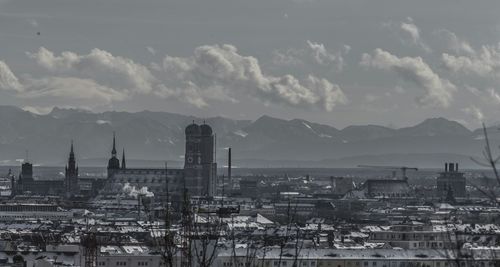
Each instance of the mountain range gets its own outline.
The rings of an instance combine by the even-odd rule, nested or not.
[[[457,122],[443,118],[429,118],[414,126],[395,129],[377,125],[365,125],[351,126],[341,129],[300,119],[285,120],[268,116],[263,116],[254,121],[216,117],[204,119],[214,130],[217,136],[217,158],[220,166],[225,165],[227,147],[232,147],[234,165],[241,167],[353,167],[359,164],[374,164],[407,165],[423,167],[441,167],[446,160],[460,162],[467,167],[479,167],[470,160],[470,156],[480,155],[484,145],[482,129],[470,130]],[[175,166],[182,166],[184,147],[184,128],[193,121],[202,123],[203,119],[174,113],[145,111],[132,113],[114,111],[98,113],[75,109],[54,108],[51,112],[45,115],[38,115],[13,106],[0,106],[0,165],[18,165],[21,159],[27,158],[36,164],[63,166],[67,157],[71,140],[74,140],[78,161],[81,166],[105,166],[110,153],[113,132],[116,132],[119,151],[125,149],[128,160],[128,166],[162,166],[166,160]],[[493,144],[498,144],[500,133],[495,126],[488,129]]]

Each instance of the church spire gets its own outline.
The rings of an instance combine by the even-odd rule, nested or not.
[[[122,169],[126,169],[126,163],[125,154],[125,150],[123,147],[122,158]]]
[[[71,141],[71,146],[70,153],[70,157],[73,157],[74,159],[74,143],[72,139]]]
[[[116,146],[116,136],[114,131],[113,134],[113,145],[112,152],[112,156],[116,156],[117,155]]]
[[[71,141],[71,145],[69,157],[68,162],[69,168],[71,165],[75,165],[75,161],[74,144],[72,139]]]

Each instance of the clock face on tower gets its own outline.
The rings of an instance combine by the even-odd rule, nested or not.
[[[188,163],[193,163],[193,158],[192,157],[188,157],[187,160]]]

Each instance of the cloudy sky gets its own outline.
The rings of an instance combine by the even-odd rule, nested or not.
[[[25,109],[41,113],[49,111],[53,106],[86,108],[96,111],[113,110],[127,111],[156,110],[202,116],[222,116],[241,119],[255,119],[264,114],[288,119],[301,118],[342,128],[348,125],[369,123],[398,127],[411,125],[430,117],[444,117],[462,122],[468,127],[475,128],[483,121],[497,124],[500,105],[500,1],[434,0],[197,0],[170,1],[166,0],[0,0],[0,105],[16,105]]]

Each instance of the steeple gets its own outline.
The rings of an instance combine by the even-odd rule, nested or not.
[[[114,131],[113,134],[113,145],[112,152],[112,156],[116,156],[117,155],[116,146],[116,136]]]
[[[69,158],[71,162],[72,158],[73,160],[74,162],[75,156],[74,151],[74,147],[73,140],[71,140],[71,145]]]
[[[71,145],[70,152],[68,160],[68,163],[65,170],[65,182],[67,194],[66,197],[71,197],[79,193],[78,178],[78,167],[76,164],[76,162],[74,150],[74,144],[72,139],[71,141]]]
[[[73,168],[74,170],[76,163],[74,149],[73,139],[72,141],[71,139],[71,145],[69,157],[68,162],[68,168]]]
[[[126,169],[126,164],[125,153],[125,149],[123,149],[122,156],[122,163],[121,167],[122,169]]]
[[[108,178],[110,177],[111,173],[109,170],[115,170],[120,169],[120,161],[117,157],[116,144],[116,136],[114,131],[113,134],[113,145],[112,152],[111,150],[112,155],[108,162]]]

